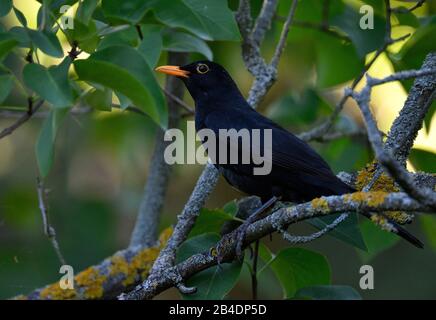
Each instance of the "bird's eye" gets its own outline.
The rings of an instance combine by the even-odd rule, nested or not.
[[[205,64],[199,64],[196,69],[198,73],[203,74],[207,73],[209,71],[209,67]]]

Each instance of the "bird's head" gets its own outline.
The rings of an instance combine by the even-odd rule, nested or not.
[[[196,102],[213,99],[214,101],[221,100],[227,96],[236,94],[241,95],[235,83],[226,70],[219,64],[209,61],[197,61],[184,66],[173,66],[167,65],[158,67],[154,70],[180,78],[185,84],[192,97]]]

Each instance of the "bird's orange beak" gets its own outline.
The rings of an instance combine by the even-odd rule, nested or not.
[[[183,70],[179,68],[181,67],[178,66],[166,65],[164,66],[160,66],[156,68],[155,67],[155,71],[164,73],[170,75],[189,78],[189,71]]]

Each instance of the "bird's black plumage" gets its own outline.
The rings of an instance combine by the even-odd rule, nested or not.
[[[245,193],[260,196],[263,202],[275,196],[284,201],[301,202],[309,201],[320,196],[339,195],[356,191],[343,182],[334,174],[327,163],[305,142],[253,109],[247,102],[233,80],[224,68],[218,64],[208,61],[198,61],[179,68],[175,71],[166,72],[180,77],[183,81],[195,102],[195,124],[197,132],[203,129],[210,129],[219,137],[219,129],[262,129],[272,129],[272,169],[269,175],[253,175],[254,163],[244,164],[224,164],[216,163],[215,165],[230,184]],[[408,234],[405,230],[401,229],[400,235],[416,245],[420,244],[419,240]],[[241,143],[237,146],[241,149]]]
[[[224,68],[215,63],[202,61],[194,63],[180,68],[190,72],[189,78],[182,78],[196,103],[195,123],[197,131],[204,128],[212,129],[218,137],[218,129],[272,129],[272,172],[268,175],[253,175],[254,164],[215,164],[229,183],[245,193],[256,195],[266,201],[273,196],[279,196],[282,200],[297,202],[308,201],[321,196],[344,194],[354,190],[337,178],[328,165],[309,145],[255,110],[248,104],[240,92],[237,86]],[[199,63],[207,64],[210,70],[205,74],[198,74],[195,69]]]

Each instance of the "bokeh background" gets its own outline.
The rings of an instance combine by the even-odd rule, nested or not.
[[[113,110],[109,112],[100,111],[67,117],[57,137],[55,163],[46,184],[50,190],[48,202],[51,222],[56,229],[59,242],[67,261],[78,271],[98,262],[114,252],[127,246],[141,199],[154,142],[155,124],[146,118],[126,111]],[[36,191],[37,166],[35,156],[35,141],[43,121],[41,117],[35,117],[11,135],[0,140],[0,299],[27,292],[56,280],[60,277],[57,257],[43,232]],[[381,237],[385,245],[367,254],[329,236],[324,237],[304,246],[325,254],[331,265],[334,284],[351,285],[365,298],[378,299],[436,299],[436,220],[432,217],[418,217],[409,229],[426,243],[424,250],[418,250],[405,242],[379,232],[366,224],[362,227],[365,237]],[[317,125],[330,113],[349,81],[331,87],[319,85],[320,64],[325,61],[328,74],[350,68],[339,48],[324,47],[326,35],[319,31],[292,26],[286,50],[279,66],[278,80],[260,106],[260,111],[296,134]],[[330,142],[312,144],[330,164],[335,172],[359,170],[374,157],[365,138],[358,136],[338,139]],[[176,165],[173,171],[161,222],[162,229],[175,222],[175,218],[187,200],[202,169],[200,165]],[[386,133],[406,98],[409,84],[391,83],[375,88],[372,98],[372,106],[381,129]],[[239,85],[242,92],[247,95],[252,79],[244,67],[239,42],[210,42],[214,60],[225,66]],[[436,116],[427,120],[416,141],[415,148],[424,151],[419,160],[426,169],[434,168],[436,148]],[[395,55],[401,51],[404,41],[391,47],[388,54],[382,54],[368,72],[377,77],[385,76],[402,67],[395,64]],[[425,53],[435,49],[435,32],[428,32],[423,35],[419,46],[413,47],[409,53],[408,67],[418,68]],[[226,202],[243,196],[228,185],[223,180],[207,202],[207,208],[222,207]],[[340,118],[338,126],[347,130],[362,128],[363,124],[356,106],[349,102]],[[282,292],[272,273],[266,273],[260,280],[260,298],[282,298]],[[1,108],[25,105],[22,95],[15,89],[0,108],[0,129],[11,125],[16,117],[2,115]],[[25,14],[31,28],[36,28],[36,16],[40,3],[32,0],[15,0],[13,4]],[[375,290],[359,290],[359,268],[364,264],[373,265],[375,272]],[[250,296],[249,272],[244,268],[242,279],[228,297],[239,298]],[[281,22],[275,22],[262,49],[265,56],[270,57],[281,29]],[[413,12],[417,18],[435,21],[436,1],[428,1],[425,5]],[[418,28],[394,19],[393,37],[409,32],[414,33]],[[23,60],[11,55],[3,61],[10,69],[19,70],[23,67]],[[288,245],[276,234],[272,241],[263,239],[273,251]],[[1,19],[1,24],[7,29],[19,23],[12,12]],[[305,234],[314,230],[302,222],[290,229],[297,234]],[[317,19],[298,8],[296,19]],[[169,290],[159,298],[179,298],[176,290]],[[58,63],[56,59],[40,54],[43,64]],[[285,17],[289,1],[281,1],[279,11]],[[189,60],[204,59],[200,54],[192,53]],[[159,63],[164,64],[168,54],[162,51]],[[261,1],[253,1],[253,11],[259,10]],[[408,2],[393,1],[394,5],[411,6]],[[185,101],[193,106],[191,98],[186,93]],[[360,5],[360,1],[345,1],[353,5]],[[409,163],[411,171],[417,169],[415,163]],[[230,1],[230,8],[236,8],[236,1]],[[165,80],[159,74],[159,82]]]

